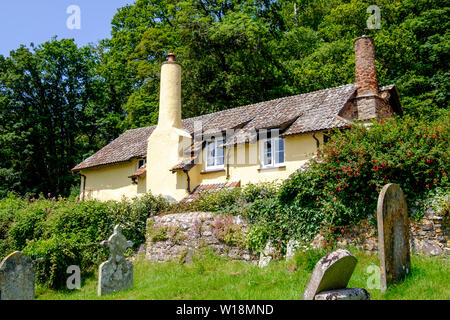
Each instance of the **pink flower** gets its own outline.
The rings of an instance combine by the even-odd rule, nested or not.
[[[48,197],[52,196],[51,195],[51,193],[48,193]]]
[[[333,201],[336,201],[337,200],[335,196],[333,199]]]
[[[52,201],[56,201],[56,197],[54,197],[53,196]]]

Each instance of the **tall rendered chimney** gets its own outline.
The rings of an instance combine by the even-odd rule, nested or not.
[[[177,164],[184,159],[183,150],[190,146],[192,139],[191,135],[182,128],[181,113],[181,65],[175,61],[175,54],[169,52],[168,57],[168,61],[163,62],[161,66],[160,94],[158,124],[148,139],[147,152],[147,158],[146,191],[156,195],[161,195],[171,201],[179,201],[187,195],[187,181],[182,172],[172,173],[171,169]]]
[[[375,63],[375,52],[373,40],[371,37],[363,36],[354,40],[355,60],[355,83],[357,87],[356,105],[359,120],[363,120],[372,119],[377,117],[377,111],[379,100],[381,99],[378,94],[379,93],[378,86]]]
[[[158,127],[167,127],[182,128],[181,119],[181,65],[175,61],[175,53],[168,53],[168,61],[163,62],[161,68],[160,91]]]

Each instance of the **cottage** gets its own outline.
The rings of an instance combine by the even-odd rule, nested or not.
[[[192,200],[205,190],[215,190],[253,183],[286,178],[313,157],[320,146],[327,141],[327,134],[331,128],[345,128],[355,120],[367,121],[403,114],[395,84],[379,88],[376,74],[374,44],[371,38],[363,36],[355,40],[355,83],[308,93],[276,99],[187,119],[181,120],[181,65],[175,61],[175,54],[169,54],[168,59],[161,67],[159,118],[157,125],[127,131],[102,149],[73,168],[72,172],[79,172],[83,178],[81,182],[82,197],[103,200],[120,200],[123,196],[130,198],[149,192],[160,194],[173,201]]]

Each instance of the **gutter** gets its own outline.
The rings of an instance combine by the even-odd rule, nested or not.
[[[318,150],[320,146],[320,141],[316,138],[315,134],[317,133],[315,131],[312,135],[312,136],[316,141],[316,146]]]
[[[84,175],[80,173],[79,174],[80,176],[84,178],[83,181],[83,188],[81,200],[84,200],[85,196],[85,192],[86,182],[87,177]]]
[[[231,149],[232,148],[227,148],[227,163],[226,176],[226,180],[229,180],[230,179],[230,175],[229,170],[230,170],[229,165],[229,157]]]
[[[186,174],[187,178],[187,190],[189,194],[191,193],[190,184],[190,177],[188,172],[190,171],[188,170],[184,170],[182,171]]]

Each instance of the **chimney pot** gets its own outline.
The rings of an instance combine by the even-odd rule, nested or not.
[[[175,61],[175,55],[176,57],[175,53],[168,53],[168,61],[173,61],[171,62]]]

